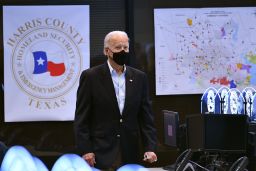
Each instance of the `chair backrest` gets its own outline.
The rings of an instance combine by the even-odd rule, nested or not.
[[[249,162],[247,157],[245,156],[243,157],[242,157],[236,160],[232,165],[229,170],[230,171],[244,171],[246,168],[248,164],[248,162]]]

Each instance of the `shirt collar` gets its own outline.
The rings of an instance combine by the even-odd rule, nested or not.
[[[109,60],[107,60],[108,66],[110,70],[111,75],[112,73],[116,73],[116,72],[110,64]],[[122,74],[125,73],[126,73],[126,66],[124,64],[124,70]]]

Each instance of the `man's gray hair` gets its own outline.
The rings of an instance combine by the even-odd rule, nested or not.
[[[118,31],[112,31],[108,33],[105,37],[104,42],[104,51],[105,53],[105,48],[109,47],[109,42],[112,36],[113,37],[115,35],[124,35],[128,37],[127,33],[126,32],[117,30]]]

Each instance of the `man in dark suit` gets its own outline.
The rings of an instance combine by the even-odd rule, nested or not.
[[[75,118],[75,131],[77,148],[84,159],[92,166],[102,169],[116,168],[124,164],[133,163],[138,163],[143,157],[139,155],[139,137],[141,137],[144,148],[144,160],[151,163],[157,161],[157,157],[155,153],[156,147],[156,131],[154,125],[154,121],[150,103],[149,101],[147,79],[145,73],[125,65],[129,57],[129,39],[126,33],[121,31],[114,31],[107,34],[104,41],[104,53],[108,59],[106,63],[89,69],[82,72],[79,87],[77,93],[77,98]]]

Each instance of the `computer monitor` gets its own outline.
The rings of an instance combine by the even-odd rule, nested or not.
[[[188,147],[195,151],[203,151],[224,152],[238,152],[245,153],[247,144],[248,123],[248,119],[247,115],[218,114],[201,114],[197,115],[193,115],[186,118],[187,130],[187,143]]]
[[[178,145],[178,138],[179,121],[179,117],[178,112],[166,110],[162,110],[162,111],[164,118],[164,143],[169,146],[177,147]]]

